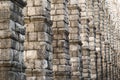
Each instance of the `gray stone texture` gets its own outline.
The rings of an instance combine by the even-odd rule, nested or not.
[[[76,2],[76,3],[71,2],[74,1],[72,0],[69,2],[68,8],[69,12],[69,50],[70,48],[69,52],[70,50],[70,55],[71,69],[71,79],[74,80],[78,80],[82,79],[82,55],[81,48],[82,44],[80,36],[81,33],[80,32],[81,27],[80,18],[81,17],[80,12],[81,10],[79,6],[78,7],[78,3],[77,0],[74,0]]]
[[[50,4],[51,4],[50,0],[27,0],[27,5],[24,9],[25,20],[26,30],[26,37],[24,47],[25,47],[24,58],[27,69],[26,67],[26,74],[27,80],[51,80],[53,79],[52,74],[53,76],[52,63],[53,54],[52,51],[53,51],[52,44],[52,27],[51,29],[52,21],[50,19]]]
[[[119,80],[120,78],[120,50],[119,52],[120,46],[120,35],[119,37],[120,31],[119,26],[116,26],[115,22],[112,15],[110,14],[109,9],[106,5],[105,0],[0,0],[0,80]]]
[[[26,79],[25,74],[25,65],[23,60],[23,56],[24,46],[23,44],[25,39],[25,30],[23,17],[22,10],[25,5],[25,3],[21,0],[17,1],[19,0],[11,1],[13,0],[0,0],[0,25],[1,23],[0,28],[0,75],[1,73],[0,78],[0,80],[24,80]]]
[[[53,27],[52,25],[53,33],[53,45],[52,43],[53,47],[53,79],[56,80],[70,80],[71,74],[70,60],[69,45],[69,28],[68,23],[69,25],[68,16],[68,0],[51,0],[52,3],[51,6],[52,9],[51,14],[52,15],[51,18],[53,21]]]

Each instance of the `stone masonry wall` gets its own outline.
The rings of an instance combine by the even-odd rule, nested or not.
[[[83,46],[82,44],[82,61],[83,65],[81,66],[83,66],[82,75],[83,79],[88,80],[86,79],[90,79],[90,55],[89,40],[89,32],[90,34],[89,25],[89,21],[87,13],[87,3],[86,5],[87,1],[88,0],[82,0],[84,1],[80,0],[79,1],[79,6],[81,9],[81,20],[80,18],[81,22],[81,31],[80,35]]]
[[[90,53],[90,71],[91,69],[90,73],[91,79],[94,79],[92,80],[96,79],[97,76],[96,71],[96,67],[97,69],[96,64],[96,53],[97,55],[96,48],[96,28],[94,22],[94,7],[93,0],[89,0],[87,4],[88,6],[87,10],[88,8],[88,16],[90,23],[89,21],[90,32],[89,36],[90,34],[89,39]]]
[[[24,10],[25,19],[26,29],[26,34],[25,47],[24,58],[27,69],[26,70],[26,74],[27,80],[53,80],[52,74],[53,76],[52,63],[53,54],[52,51],[52,29],[51,27],[52,23],[50,19],[50,12],[51,6],[50,8],[51,1],[49,0],[27,0],[27,6]]]
[[[70,80],[70,74],[71,70],[70,65],[70,60],[69,45],[69,37],[68,22],[68,10],[67,6],[68,0],[53,0],[51,1],[52,3],[52,7],[51,16],[52,14],[51,18],[53,21],[53,27],[52,25],[53,33],[53,79],[56,80]]]
[[[69,33],[70,31],[69,36],[69,40],[70,44],[69,42],[70,55],[71,69],[71,79],[74,80],[78,80],[82,79],[82,57],[81,48],[82,44],[80,36],[81,32],[80,34],[81,28],[80,18],[81,16],[80,12],[81,10],[79,6],[78,7],[78,2],[77,0],[73,2],[71,1],[73,0],[70,0],[69,3],[68,7],[69,13]]]
[[[115,15],[120,13],[115,12],[115,8],[112,13],[108,4],[109,3],[115,3],[111,7],[115,6],[117,4],[116,0],[112,1],[106,0],[0,0],[0,80],[120,80],[120,62],[119,64],[120,56],[120,30],[118,22],[119,15]]]
[[[24,49],[23,46],[25,45],[23,45],[25,37],[25,27],[22,25],[24,25],[23,18],[22,10],[25,5],[25,3],[21,0],[14,0],[16,1],[10,0],[0,0],[0,80],[25,80],[25,66],[23,60],[23,53]]]

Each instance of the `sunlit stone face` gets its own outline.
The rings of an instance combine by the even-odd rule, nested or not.
[[[70,4],[78,4],[78,0],[70,0]]]

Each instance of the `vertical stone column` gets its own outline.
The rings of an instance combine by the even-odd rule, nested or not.
[[[103,6],[104,1],[100,3],[101,7],[100,5],[100,29],[101,33],[100,42],[100,51],[101,65],[101,80],[103,80],[103,76],[104,72],[103,68],[104,64],[104,57],[103,59],[104,55],[104,10],[103,12],[104,8],[104,4]]]
[[[108,69],[109,65],[108,62],[109,64],[109,53],[110,43],[108,35],[109,37],[109,20],[108,9],[106,7],[105,12],[105,29],[104,27],[105,31],[105,78],[108,79],[108,73],[109,67]]]
[[[113,32],[113,28],[110,16],[109,15],[108,24],[108,38],[109,42],[108,51],[108,60],[107,61],[108,65],[108,69],[107,67],[108,71],[107,69],[108,73],[107,71],[108,75],[108,79],[112,79],[112,59],[113,51],[112,53],[113,48],[112,44],[113,45],[112,39],[113,41],[113,35],[114,37]]]
[[[118,79],[120,79],[120,61],[119,63],[120,59],[120,35],[118,35]],[[120,29],[118,27],[118,34],[120,34]]]
[[[69,47],[69,40],[68,35],[69,37],[68,24],[68,10],[67,6],[68,0],[52,0],[52,11],[51,11],[53,23],[53,28],[52,26],[53,30],[53,68],[54,80],[69,80],[70,78],[71,71],[70,66],[70,62]]]
[[[113,47],[111,50],[111,69],[112,67],[111,72],[112,72],[111,77],[112,80],[115,80],[113,79],[114,77],[113,73],[114,75],[113,63],[114,58],[113,57],[114,52],[113,51]]]
[[[107,11],[105,7],[103,8],[104,12],[104,31],[103,36],[104,34],[103,39],[104,37],[104,42],[101,43],[105,46],[103,46],[104,50],[104,55],[103,60],[104,58],[104,64],[103,68],[104,70],[103,79],[107,80],[105,79],[107,79],[107,61],[106,48],[107,35]]]
[[[114,64],[115,66],[114,61],[115,63],[114,59],[115,61],[114,57],[116,54],[115,45],[114,47],[115,35],[116,35],[115,32],[115,25],[114,27],[112,19],[109,25],[110,25],[110,29],[109,27],[110,33],[109,34],[111,38],[110,41],[111,53],[110,57],[111,61],[109,62],[111,62],[110,67],[111,65],[111,75],[109,76],[111,80],[112,78],[114,80],[115,76],[114,78],[114,70],[115,72],[114,67],[115,69]]]
[[[25,50],[24,54],[25,56],[25,61],[27,69],[26,70],[27,80],[53,80],[52,73],[52,55],[53,57],[52,50],[52,21],[50,19],[50,4],[51,4],[50,0],[27,0],[27,6],[24,10],[25,19],[26,27],[26,35],[25,46]]]
[[[116,26],[115,25],[111,28],[113,31],[113,43],[114,55],[114,80],[117,80],[117,59],[116,61],[117,57],[117,55],[116,44],[117,46],[116,41],[117,41],[116,38],[116,27],[115,29]],[[112,28],[113,28],[114,29],[112,29]]]
[[[97,69],[97,74],[96,72],[97,76],[97,79],[100,79],[101,77],[101,50],[100,52],[101,48],[101,37],[100,24],[100,16],[99,9],[100,11],[99,6],[99,0],[94,0],[94,22],[96,29],[96,49],[97,53],[96,57],[97,61],[96,59],[97,62],[96,63],[97,67],[96,65]]]
[[[90,56],[89,41],[89,25],[88,27],[89,23],[88,25],[89,22],[86,9],[87,5],[86,6],[87,1],[85,0],[79,0],[79,5],[81,9],[81,35],[80,35],[83,46],[82,44],[82,57],[83,65],[83,69],[82,76],[83,74],[83,79],[88,80],[86,79],[90,79]]]
[[[118,47],[117,49],[118,45],[118,41],[117,36],[118,38],[117,34],[118,36],[118,27],[117,29],[115,25],[114,29],[115,28],[114,34],[115,38],[114,44],[114,48],[116,52],[115,57],[115,76],[116,78],[114,79],[118,80],[118,60],[117,62],[118,54]]]
[[[111,57],[107,57],[111,59],[108,59],[108,64],[109,62],[108,66],[108,70],[109,72],[108,77],[109,79],[113,79],[113,73],[112,69],[113,63],[113,53],[114,55],[113,49],[114,51],[113,44],[113,35],[114,37],[113,33],[113,29],[114,29],[112,24],[112,20],[109,24],[110,30],[109,28],[109,33],[110,39],[109,37],[110,41],[110,51],[108,52],[110,52],[109,56]],[[111,71],[111,72],[110,73],[110,71]],[[109,76],[109,74],[110,74],[110,75]]]
[[[69,31],[69,38],[70,46],[69,44],[70,48],[70,51],[69,49],[70,55],[71,69],[71,79],[74,80],[81,80],[82,78],[82,70],[81,72],[82,68],[82,60],[81,45],[82,45],[80,37],[80,30],[81,26],[80,21],[80,8],[78,6],[78,1],[76,0],[74,0],[74,3],[73,0],[70,0],[68,8],[69,10],[69,20],[70,24]]]
[[[117,74],[115,75],[117,75],[117,79],[119,79],[119,27],[116,28],[116,34],[115,32],[116,36],[116,45],[115,43],[116,47],[117,54],[116,57],[117,55],[116,63],[117,69],[116,70]]]
[[[112,59],[112,79],[115,80],[116,76],[115,78],[115,50],[113,48]]]
[[[87,4],[88,5],[88,9],[86,10],[88,10],[88,14],[89,20],[90,21],[89,24],[90,29],[89,40],[90,54],[90,67],[91,71],[90,69],[91,79],[94,80],[96,79],[96,28],[94,24],[94,9],[93,0],[89,0]]]
[[[113,24],[110,29],[111,30],[112,30],[109,34],[111,35],[111,40],[110,45],[112,49],[112,79],[115,80],[117,78],[116,75],[116,56],[115,43],[116,39],[115,38],[116,33],[115,35],[115,26]],[[111,33],[112,34],[110,34],[110,33]],[[108,77],[109,77],[109,76],[108,75]]]
[[[107,62],[109,61],[107,61],[108,57],[107,55],[108,51],[108,44],[109,44],[106,40],[105,43],[105,79],[108,79],[108,66]]]
[[[23,18],[22,10],[25,5],[26,5],[24,1],[20,0],[0,0],[0,80],[25,80],[25,67],[23,59],[23,50],[24,52],[23,45],[25,37],[25,29],[23,25],[24,25]]]
[[[117,39],[117,44],[116,42],[117,46],[117,77],[118,75],[117,79],[119,80],[120,78],[120,66],[119,61],[120,57],[119,50],[119,43],[120,45],[119,38],[120,40],[119,31],[119,26],[117,29],[117,37],[116,35]]]
[[[102,65],[103,72],[103,74],[101,70],[102,75],[101,76],[101,80],[105,80],[106,78],[106,73],[105,75],[106,71],[105,73],[106,69],[105,70],[106,66],[106,52],[105,47],[106,49],[105,42],[106,36],[105,38],[106,34],[105,35],[106,31],[105,33],[106,29],[106,24],[107,26],[106,21],[105,9],[105,5],[102,5],[103,4],[105,4],[105,2],[104,0],[101,4],[102,6],[101,5],[100,16],[101,23],[100,23],[101,37],[101,43],[102,47],[101,45],[102,57],[102,63],[103,67]]]
[[[106,50],[107,62],[107,74],[106,72],[107,76],[107,79],[109,80],[110,78],[110,42],[106,42]]]
[[[108,71],[107,74],[108,72],[108,79],[111,79],[111,56],[112,44],[111,45],[112,41],[112,34],[113,36],[112,31],[113,33],[112,28],[113,27],[111,23],[111,17],[109,15],[108,24],[108,28],[109,26],[108,31],[108,38],[109,42],[108,49],[108,69],[107,67]]]
[[[109,75],[108,75],[109,74],[109,64],[108,64],[109,63],[109,46],[110,46],[109,37],[108,36],[109,36],[109,24],[107,19],[107,40],[105,45],[106,45],[106,60],[107,60],[107,73],[106,73],[107,74],[107,79],[109,79]],[[107,18],[108,19],[108,18]]]
[[[118,61],[118,67],[119,68],[118,71],[118,79],[120,79],[120,65],[119,67],[120,64]],[[118,60],[119,62],[120,58],[120,55],[118,55]],[[120,54],[120,53],[119,52],[119,54]]]

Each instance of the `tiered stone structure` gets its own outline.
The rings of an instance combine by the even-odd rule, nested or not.
[[[119,22],[120,24],[119,15],[120,11],[119,6],[119,0],[0,0],[0,80],[119,80],[120,78],[120,61],[119,63],[120,57],[120,33]]]
[[[96,55],[96,76],[97,80],[99,80],[101,75],[101,66],[100,68],[101,64],[101,51],[100,53],[101,47],[101,41],[100,43],[101,37],[100,24],[99,18],[100,20],[99,7],[99,0],[95,0],[93,3],[94,7],[94,25],[96,28],[96,50],[97,54]]]
[[[81,9],[81,31],[80,35],[83,46],[82,44],[82,59],[83,63],[82,61],[83,65],[83,70],[82,75],[84,80],[85,79],[86,80],[86,79],[90,79],[90,55],[89,40],[89,32],[90,34],[89,27],[89,23],[88,25],[89,21],[87,13],[87,3],[86,5],[87,1],[88,0],[79,0],[79,5]]]
[[[69,40],[70,44],[69,42],[70,55],[71,69],[71,79],[74,80],[78,80],[82,79],[82,58],[81,47],[82,45],[80,36],[81,32],[80,15],[81,17],[80,12],[81,10],[79,6],[78,7],[78,2],[79,1],[75,0],[76,1],[70,0],[68,7],[69,11],[69,26],[70,24],[69,29]]]
[[[50,19],[50,4],[51,4],[50,0],[27,0],[27,5],[25,9],[24,10],[25,17],[26,31],[25,49],[24,58],[27,69],[26,70],[26,74],[27,80],[53,80],[52,73],[53,75],[52,64],[52,59],[53,55],[52,50],[52,30],[51,25],[52,27],[52,21]]]
[[[23,43],[25,38],[25,30],[23,17],[22,10],[25,5],[27,5],[23,2],[25,1],[19,0],[0,0],[0,80],[25,80],[26,76],[25,78],[25,66],[23,60],[23,52],[24,50],[23,45],[24,47]]]
[[[68,0],[53,0],[51,1],[52,3],[51,9],[52,7],[51,15],[52,15],[51,19],[53,20],[53,27],[52,25],[53,33],[53,79],[56,80],[70,80],[70,74],[71,70],[70,65],[70,60],[69,45],[69,33],[68,22],[69,24],[68,19]]]
[[[90,73],[91,79],[94,79],[92,80],[96,79],[97,75],[96,74],[96,67],[97,69],[96,64],[96,53],[97,55],[96,48],[96,28],[94,22],[94,7],[93,0],[89,0],[87,4],[88,6],[87,11],[88,9],[88,17],[90,22],[89,23],[90,32],[89,36],[89,40],[90,54],[90,71],[91,69]]]
[[[100,40],[100,53],[101,63],[100,68],[101,66],[101,74],[100,72],[101,76],[101,80],[103,80],[103,76],[104,72],[103,68],[104,62],[104,57],[103,59],[104,55],[104,16],[103,5],[102,7],[103,1],[101,4],[100,2],[99,9],[99,15],[100,19],[99,17],[100,21],[100,33],[101,31]]]

